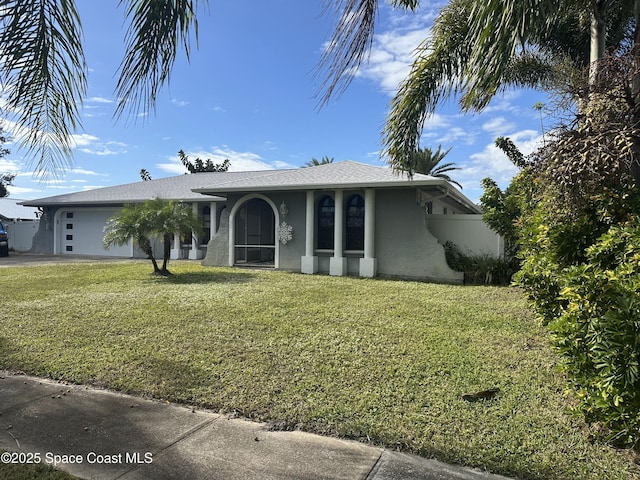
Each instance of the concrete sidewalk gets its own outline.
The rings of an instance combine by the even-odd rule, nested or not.
[[[348,441],[300,432],[269,431],[264,424],[235,419],[209,412],[76,385],[66,385],[46,380],[0,371],[0,450],[27,453],[42,460],[81,478],[92,479],[162,479],[263,480],[276,479],[449,480],[505,479],[500,476]]]

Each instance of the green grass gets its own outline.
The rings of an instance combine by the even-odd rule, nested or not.
[[[74,480],[77,478],[43,463],[25,464],[18,464],[4,463],[0,462],[0,478],[4,480]],[[4,451],[0,449],[0,454]]]
[[[0,329],[0,367],[53,378],[103,386],[134,394],[187,403],[272,423],[277,428],[291,428],[355,439],[509,475],[535,479],[617,479],[640,478],[628,455],[589,441],[590,429],[567,413],[570,401],[563,393],[566,382],[556,367],[558,360],[549,347],[546,331],[534,322],[519,291],[511,288],[446,286],[412,282],[297,275],[283,272],[207,268],[187,262],[170,264],[175,275],[166,279],[150,276],[148,263],[77,264],[3,269],[0,286],[3,296]],[[460,395],[494,387],[502,389],[494,400],[468,404]]]

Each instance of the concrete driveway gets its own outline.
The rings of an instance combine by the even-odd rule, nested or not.
[[[11,252],[8,257],[0,257],[0,268],[5,267],[12,267],[24,265],[41,265],[50,264],[73,263],[110,262],[135,261],[139,261],[139,259],[134,259],[121,257],[82,255],[60,255],[38,254]]]

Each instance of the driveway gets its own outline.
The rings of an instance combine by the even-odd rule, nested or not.
[[[73,263],[104,262],[125,261],[131,261],[134,259],[121,257],[103,256],[79,255],[60,255],[38,254],[10,252],[9,257],[0,257],[0,268],[5,267],[11,267],[25,265],[39,265],[50,264]]]

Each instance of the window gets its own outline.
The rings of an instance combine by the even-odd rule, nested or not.
[[[68,241],[72,241],[73,239],[73,235],[66,235],[66,240]]]
[[[360,195],[354,195],[348,199],[346,207],[346,250],[364,250],[364,214],[365,206],[363,197]]]
[[[72,252],[73,250],[73,246],[69,245],[66,246],[66,251],[68,252]]]
[[[317,220],[317,249],[334,249],[335,210],[335,204],[333,198],[327,195],[327,196],[322,197],[318,203]]]
[[[66,229],[68,230],[72,230],[73,228],[73,224],[69,223],[67,224],[66,225]]]
[[[66,218],[68,219],[72,219],[74,215],[73,212],[67,212],[66,214]]]

